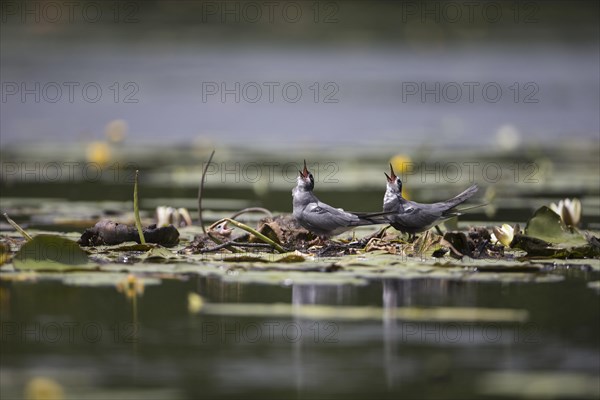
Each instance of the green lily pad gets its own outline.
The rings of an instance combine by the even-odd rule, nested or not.
[[[24,244],[15,256],[13,262],[15,269],[19,270],[62,271],[89,269],[95,268],[94,264],[89,262],[88,255],[85,251],[81,249],[77,243],[71,240],[52,235],[38,235],[28,242]]]
[[[559,245],[568,246],[579,246],[586,245],[587,241],[584,236],[577,232],[571,232],[561,219],[559,215],[546,206],[543,206],[535,212],[533,216],[528,222],[525,228],[526,235]]]
[[[147,251],[147,253],[142,256],[142,260],[150,261],[154,262],[159,261],[165,261],[173,259],[178,258],[178,256],[168,249],[164,247],[156,246]]]
[[[115,286],[127,279],[128,275],[127,273],[115,273],[104,272],[100,273],[76,273],[65,275],[61,280],[62,284],[73,286],[106,287]],[[161,280],[153,277],[139,277],[137,278],[144,286],[153,285],[157,285],[161,283]]]
[[[234,255],[222,257],[222,261],[229,262],[243,262],[266,263],[297,263],[305,261],[305,257],[301,254],[296,252],[287,252],[289,253],[277,254],[273,254],[267,253],[262,255],[258,254],[250,254]]]
[[[481,394],[494,397],[507,398],[532,398],[543,399],[566,398],[582,398],[597,399],[600,395],[600,387],[596,376],[584,373],[563,371],[499,371],[485,373],[479,383]]]
[[[405,321],[472,322],[525,322],[528,318],[528,311],[518,309],[482,308],[454,307],[438,307],[432,308],[410,307],[389,308],[362,306],[298,305],[278,303],[273,304],[247,303],[207,303],[200,309],[200,313],[212,314],[224,316],[254,316],[277,317],[291,317],[311,319],[342,320],[382,320],[390,317]]]
[[[590,244],[571,247],[569,247],[558,245],[554,245],[541,239],[519,234],[516,235],[511,243],[511,248],[523,250],[527,252],[526,256],[521,259],[534,258],[560,259],[573,258],[593,258],[600,257],[600,248]]]

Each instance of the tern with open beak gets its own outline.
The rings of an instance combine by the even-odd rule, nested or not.
[[[455,207],[464,202],[476,193],[478,189],[477,185],[472,185],[464,191],[456,196],[448,200],[431,204],[425,204],[419,203],[405,199],[402,195],[402,182],[400,178],[395,175],[392,165],[390,163],[390,175],[385,174],[387,179],[387,186],[383,203],[383,211],[389,213],[385,217],[394,228],[413,237],[417,233],[425,231],[447,219],[460,215],[462,210],[455,209]]]
[[[359,213],[347,212],[340,208],[335,208],[320,201],[313,193],[314,185],[314,176],[307,170],[306,161],[304,161],[304,168],[299,173],[296,187],[292,190],[293,204],[293,215],[300,225],[322,238],[326,238],[340,234],[357,226],[379,224],[388,224],[384,213],[379,212],[375,213]]]

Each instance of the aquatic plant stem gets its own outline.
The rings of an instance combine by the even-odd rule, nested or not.
[[[204,234],[207,234],[204,224],[202,214],[203,210],[202,205],[203,192],[204,188],[205,177],[209,166],[215,153],[214,148],[203,170],[199,187],[198,194],[198,213],[199,223],[201,227]],[[211,237],[212,240],[215,241],[214,238]],[[216,242],[214,243],[221,244]]]
[[[3,215],[9,224],[24,237],[27,241],[31,241],[32,237],[22,228],[14,221],[9,217],[7,213],[3,213]]]
[[[229,241],[213,247],[200,250],[200,253],[205,253],[217,251],[223,248],[228,248],[232,246],[246,247],[251,248],[265,248],[263,247],[272,248],[271,244],[265,243],[245,243],[239,242]]]
[[[134,205],[134,209],[135,223],[139,236],[141,244],[146,244],[145,238],[143,233],[142,226],[139,214],[138,197],[138,180],[139,170],[135,170],[134,193],[134,200],[133,198]]]
[[[220,248],[225,248],[230,251],[234,253],[238,253],[242,252],[242,251],[234,247],[230,244],[226,242],[223,242],[218,239],[209,233],[205,234],[215,243],[219,246],[216,246]]]
[[[239,228],[255,236],[259,239],[266,243],[271,245],[277,252],[281,253],[285,253],[286,251],[284,248],[269,238],[250,227],[244,224],[229,218],[225,218],[220,221],[226,221]]]

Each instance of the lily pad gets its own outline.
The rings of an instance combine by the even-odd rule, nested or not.
[[[38,235],[28,242],[24,244],[14,258],[13,263],[16,270],[61,271],[88,269],[96,268],[94,264],[89,262],[88,255],[85,251],[81,249],[77,243],[71,240],[52,235]]]
[[[561,219],[559,215],[546,206],[543,206],[535,212],[533,216],[528,222],[525,228],[525,234],[545,241],[564,246],[579,246],[586,245],[587,241],[584,236],[577,232],[571,232]]]
[[[65,275],[61,280],[63,284],[73,286],[95,286],[100,287],[111,286],[115,286],[127,278],[129,274],[123,273],[111,272],[103,272],[99,273],[76,273]],[[157,285],[161,283],[161,280],[153,277],[139,277],[138,279],[144,286],[153,285]]]
[[[288,252],[290,253],[276,254],[271,254],[269,253],[264,255],[256,254],[247,254],[226,256],[222,258],[222,261],[229,262],[244,262],[267,263],[296,263],[305,261],[305,257],[301,253],[297,252]]]
[[[158,261],[165,261],[174,259],[179,257],[168,249],[164,247],[156,246],[148,250],[147,253],[141,256],[142,260],[155,262]]]
[[[582,398],[597,399],[600,395],[600,387],[596,376],[584,373],[561,371],[501,371],[486,373],[480,381],[480,388],[481,394],[495,397],[510,398],[536,398],[540,399],[563,398]]]
[[[392,317],[401,320],[411,321],[468,322],[525,322],[528,318],[527,310],[511,309],[488,308],[448,307],[425,308],[417,307],[382,308],[383,307],[361,306],[298,305],[278,303],[272,304],[246,303],[205,303],[199,312],[227,316],[254,316],[277,317],[291,317],[313,319],[344,320],[381,320]]]
[[[527,256],[524,258],[529,258],[533,257],[538,258],[556,258],[560,259],[571,258],[589,258],[600,257],[600,248],[590,244],[582,245],[574,247],[569,247],[558,245],[554,245],[541,239],[523,235],[515,235],[511,244],[511,248],[523,250],[527,252]]]

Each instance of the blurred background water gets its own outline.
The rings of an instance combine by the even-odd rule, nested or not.
[[[227,2],[148,2],[77,2],[73,9],[58,7],[58,14],[43,2],[9,2],[3,4],[1,45],[2,97],[1,131],[3,148],[30,141],[67,143],[101,138],[105,124],[114,119],[124,119],[129,126],[128,141],[149,144],[184,144],[192,142],[241,145],[249,148],[295,150],[306,148],[367,147],[428,145],[462,147],[509,144],[598,139],[600,100],[598,6],[595,2],[506,2],[465,4],[438,2],[331,2],[281,2],[271,8],[261,3]]]

